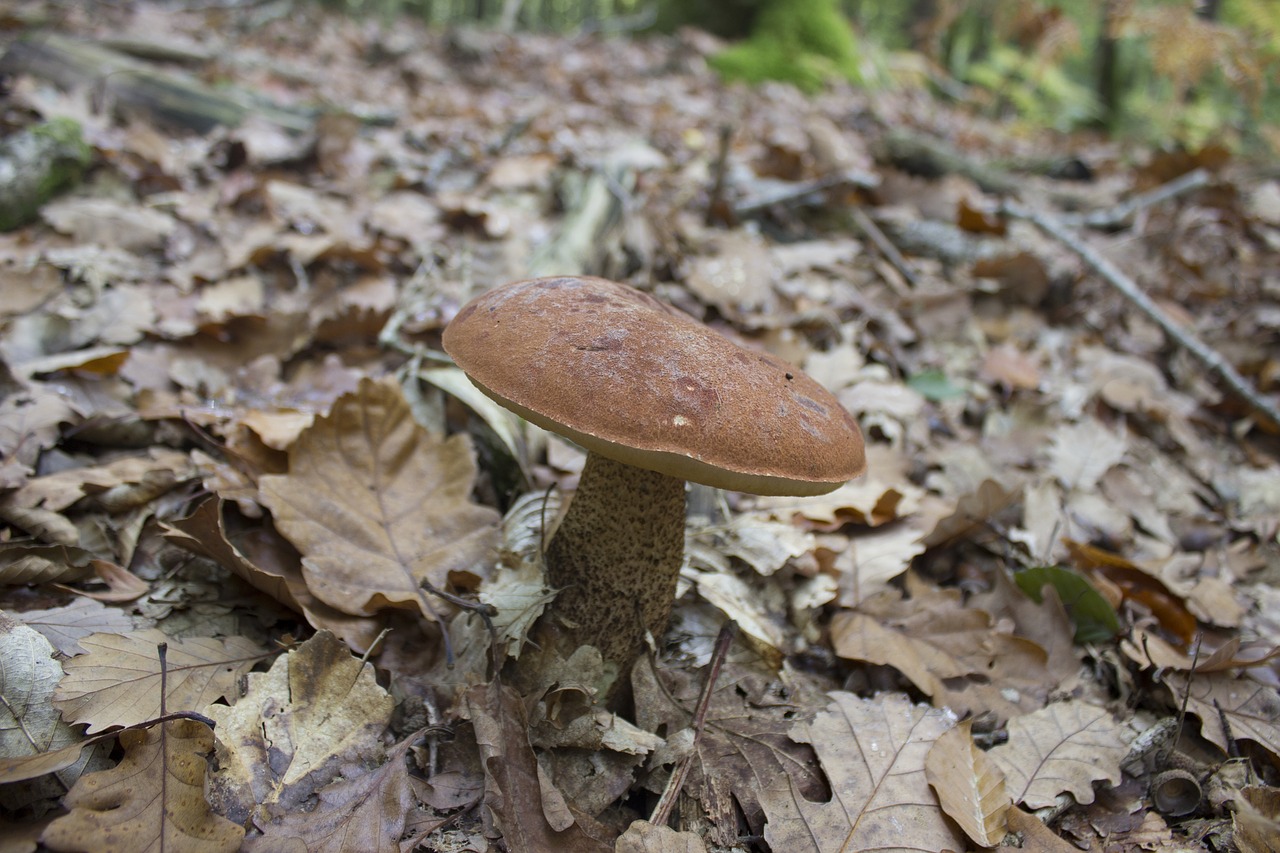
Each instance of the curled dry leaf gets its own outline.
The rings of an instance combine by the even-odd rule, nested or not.
[[[43,833],[40,841],[52,850],[73,852],[90,849],[103,853],[155,853],[162,850],[183,853],[231,853],[239,849],[244,833],[244,828],[212,812],[203,794],[207,765],[204,757],[213,747],[213,733],[206,725],[188,719],[162,723],[147,730],[122,732],[119,739],[126,753],[118,767],[82,776],[63,800],[70,813],[54,820]]]
[[[424,580],[442,588],[448,585],[450,572],[484,575],[496,542],[498,514],[469,500],[477,472],[467,438],[459,434],[443,441],[427,433],[414,420],[397,385],[365,379],[354,393],[340,397],[329,414],[303,433],[290,452],[290,474],[265,476],[260,481],[263,503],[271,509],[279,530],[303,553],[303,571],[309,589],[318,599],[346,613],[367,617],[386,607],[416,605],[427,618],[436,619],[436,605],[421,587]]]
[[[248,674],[248,691],[231,707],[216,705],[205,710],[217,723],[219,769],[214,782],[228,813],[240,818],[259,805],[279,806],[284,810],[295,808],[333,778],[344,763],[366,760],[380,751],[379,738],[389,722],[394,700],[377,684],[373,668],[353,657],[347,647],[328,632],[321,632],[274,662],[269,672]]]
[[[1008,790],[1014,801],[1034,809],[1053,805],[1060,794],[1069,793],[1080,803],[1092,803],[1094,798],[1093,783],[1101,780],[1117,785],[1121,777],[1120,764],[1127,755],[1128,747],[1122,736],[1125,728],[1116,722],[1106,709],[1077,701],[1055,703],[1038,711],[1009,721],[1009,741],[993,749],[987,754],[1004,772]]]
[[[788,777],[777,778],[762,791],[761,800],[768,819],[764,837],[774,850],[796,853],[838,850],[934,851],[962,849],[963,839],[955,832],[936,803],[925,776],[926,757],[936,740],[956,722],[948,711],[911,704],[904,695],[884,695],[868,701],[849,693],[833,692],[830,705],[811,722],[795,725],[791,737],[801,743],[811,743],[828,777],[833,796],[829,803],[810,802]]]
[[[987,755],[974,744],[971,733],[972,720],[966,720],[940,736],[926,758],[926,777],[936,793],[944,812],[954,820],[976,844],[985,847],[994,847],[1007,833],[1006,812],[1012,806],[1005,790],[1003,774]]]
[[[157,646],[167,644],[167,684],[166,711],[203,711],[208,704],[235,694],[237,680],[265,655],[264,650],[245,637],[174,639],[157,630],[151,629],[130,634],[92,634],[79,642],[88,651],[65,664],[66,675],[58,685],[54,702],[68,721],[88,723],[87,734],[112,727],[133,725],[161,716],[161,667]]]

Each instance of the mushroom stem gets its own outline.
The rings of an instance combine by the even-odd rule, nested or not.
[[[548,612],[558,624],[569,649],[588,644],[598,647],[606,664],[616,665],[615,675],[623,678],[640,651],[646,629],[659,637],[667,625],[683,558],[685,517],[685,481],[589,452],[576,494],[545,551],[548,582],[560,592]]]

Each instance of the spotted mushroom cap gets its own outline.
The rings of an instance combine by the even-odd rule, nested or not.
[[[742,347],[686,315],[631,287],[596,277],[549,277],[518,282],[489,291],[465,305],[444,332],[443,347],[479,388],[508,409],[595,452],[621,462],[721,488],[767,495],[810,495],[827,493],[865,470],[864,443],[857,424],[826,389],[800,371],[768,353]]]

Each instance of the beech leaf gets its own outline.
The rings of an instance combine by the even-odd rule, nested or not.
[[[63,800],[70,813],[54,820],[40,837],[43,844],[56,851],[94,850],[98,853],[213,853],[238,851],[244,834],[243,828],[212,812],[203,794],[207,764],[203,756],[213,748],[213,733],[206,725],[188,719],[163,723],[146,730],[130,730],[119,734],[125,756],[116,768],[82,775]]]
[[[809,723],[800,723],[792,729],[792,739],[812,744],[829,779],[833,797],[828,803],[808,801],[789,778],[778,778],[762,791],[761,800],[768,819],[764,837],[773,850],[794,853],[840,850],[917,851],[962,850],[963,839],[952,829],[930,790],[925,774],[926,756],[941,734],[954,725],[955,719],[948,711],[912,704],[902,695],[882,695],[870,701],[845,692],[832,692],[830,704]]]
[[[235,693],[238,679],[266,654],[264,650],[245,637],[172,639],[154,628],[130,634],[92,634],[79,642],[88,652],[69,660],[64,667],[66,674],[56,689],[54,703],[68,721],[88,723],[87,734],[112,727],[134,725],[161,716],[161,668],[157,645],[167,642],[167,711],[201,711],[210,703]]]
[[[1008,725],[1009,741],[992,749],[987,754],[1005,774],[1007,788],[1014,801],[1034,809],[1052,805],[1061,793],[1070,793],[1079,803],[1088,804],[1094,800],[1092,783],[1103,780],[1116,785],[1121,779],[1120,764],[1129,750],[1120,734],[1124,727],[1115,722],[1106,709],[1077,701],[1068,701],[1053,704],[1033,713],[1011,720]]]
[[[423,580],[443,589],[452,571],[482,575],[497,542],[497,512],[469,501],[477,471],[467,437],[459,434],[441,441],[417,425],[397,385],[364,379],[356,391],[337,399],[330,414],[308,428],[290,450],[289,474],[263,476],[260,483],[262,502],[270,508],[279,529],[303,554],[303,572],[309,589],[322,601],[346,613],[367,617],[386,607],[416,605],[427,619],[436,619],[436,605],[421,587]]]
[[[967,720],[942,734],[926,758],[926,777],[936,792],[944,812],[955,821],[976,844],[985,847],[993,847],[1002,840],[1007,831],[1006,812],[1012,806],[1005,790],[1003,774],[987,755],[974,744],[971,734],[972,720]]]

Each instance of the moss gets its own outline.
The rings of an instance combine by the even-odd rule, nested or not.
[[[766,0],[758,15],[751,37],[746,41],[729,48],[712,58],[711,63],[723,77],[756,83],[771,79],[789,82],[806,91],[814,91],[831,79],[859,80],[857,40],[851,26],[838,9],[835,0]]]
[[[79,124],[68,119],[60,118],[27,129],[0,141],[0,162],[4,163],[4,185],[0,190],[0,231],[10,230],[33,220],[37,214],[40,206],[61,191],[76,184],[91,160],[92,148],[84,139]]]

